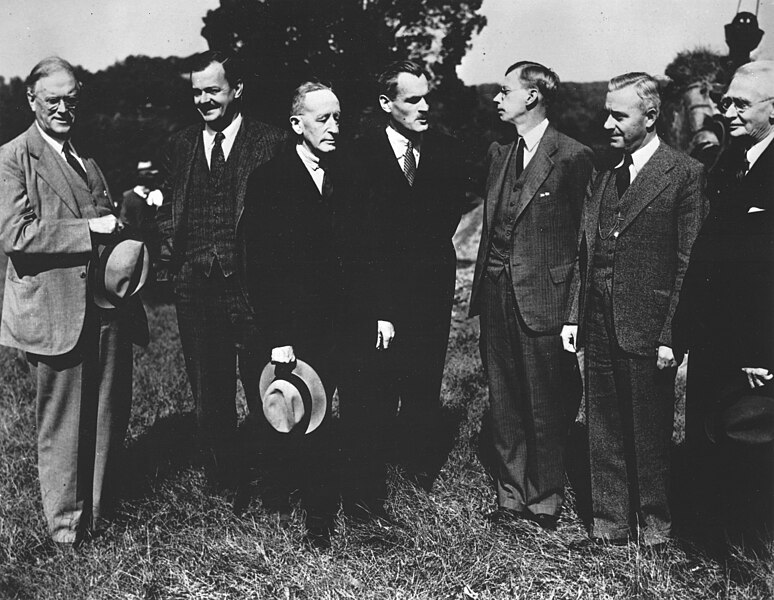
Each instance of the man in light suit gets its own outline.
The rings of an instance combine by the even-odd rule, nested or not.
[[[661,143],[654,128],[661,107],[657,81],[645,73],[629,73],[610,80],[605,107],[608,116],[605,124],[612,148],[623,153],[612,169],[603,170],[594,177],[582,218],[580,258],[574,274],[572,302],[562,336],[567,351],[575,351],[577,341],[585,346],[588,427],[593,521],[590,540],[620,543],[638,539],[646,546],[661,547],[672,534],[668,487],[674,403],[674,380],[681,352],[673,349],[671,325],[691,249],[707,210],[702,165]]]
[[[567,306],[571,270],[574,263],[583,197],[592,168],[592,151],[553,129],[545,115],[558,90],[559,79],[554,72],[540,64],[523,60],[508,68],[502,88],[494,99],[501,119],[517,128],[517,140],[503,145],[494,141],[489,150],[489,167],[483,225],[471,298],[470,316],[480,313],[481,331],[480,350],[489,383],[492,433],[497,462],[495,476],[499,509],[486,516],[491,523],[523,518],[534,520],[543,528],[554,530],[564,498],[563,453],[569,428],[578,408],[581,386],[576,360],[563,351],[559,336]]]
[[[107,243],[123,228],[115,215],[104,177],[95,161],[74,148],[70,140],[81,89],[71,65],[57,56],[41,60],[27,78],[27,100],[36,120],[29,129],[0,149],[0,234],[4,253],[8,254],[0,343],[25,351],[37,382],[38,465],[44,512],[53,541],[68,545],[78,544],[109,516],[116,461],[121,450],[130,414],[132,377],[132,340],[147,343],[147,327],[140,303],[113,310],[97,308],[87,284],[87,271],[97,242]]]
[[[674,334],[689,351],[686,406],[686,433],[687,467],[679,480],[686,500],[687,532],[713,544],[727,541],[759,552],[774,533],[772,502],[774,443],[758,439],[751,443],[723,431],[721,414],[734,411],[737,398],[756,395],[759,406],[774,404],[774,60],[748,63],[737,70],[720,105],[729,128],[730,141],[709,173],[708,192],[712,209],[694,245],[674,323]],[[758,422],[765,422],[764,412]]]
[[[157,213],[161,242],[158,279],[173,281],[179,327],[188,376],[195,402],[202,456],[209,485],[217,490],[233,487],[236,483],[239,459],[236,438],[237,417],[235,404],[237,363],[247,399],[252,402],[258,395],[258,379],[263,365],[256,349],[249,346],[257,338],[253,312],[248,303],[240,275],[241,252],[236,243],[236,232],[243,208],[248,175],[257,167],[270,159],[287,136],[281,130],[241,115],[240,106],[244,85],[236,58],[215,50],[198,55],[191,68],[191,83],[194,102],[203,124],[191,126],[171,136],[161,170],[163,203]]]

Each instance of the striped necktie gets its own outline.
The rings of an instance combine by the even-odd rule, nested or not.
[[[410,186],[413,186],[414,181],[416,174],[417,165],[416,164],[416,160],[413,149],[414,149],[412,141],[408,139],[406,151],[404,157],[404,164],[403,168],[404,174]]]

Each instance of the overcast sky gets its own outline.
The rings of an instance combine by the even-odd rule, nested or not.
[[[555,69],[564,81],[604,80],[626,71],[638,69],[660,74],[678,51],[704,45],[725,53],[723,26],[734,16],[738,0],[483,0],[482,11],[490,20],[461,64],[459,74],[467,84],[499,81],[505,68],[517,60],[527,59],[539,61]],[[156,56],[184,56],[207,49],[200,33],[205,12],[220,5],[219,0],[0,0],[0,75],[24,77],[38,59],[55,53],[92,71],[100,70],[133,54]],[[761,28],[768,32],[761,46],[763,56],[774,58],[774,0],[760,0]],[[755,11],[755,0],[742,0],[742,10]]]

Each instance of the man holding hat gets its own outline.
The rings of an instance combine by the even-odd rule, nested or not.
[[[132,341],[147,343],[148,333],[141,302],[131,296],[141,285],[143,270],[147,275],[147,254],[137,243],[114,250],[122,224],[115,215],[105,179],[95,161],[74,147],[70,140],[81,89],[72,66],[60,57],[50,57],[38,62],[27,79],[27,101],[36,121],[25,132],[0,148],[0,237],[8,260],[0,335],[0,343],[25,351],[37,384],[38,468],[45,516],[53,541],[67,546],[78,544],[108,517],[116,468],[130,414],[132,381]],[[100,280],[109,296],[106,303],[97,303],[93,283]],[[114,271],[128,266],[133,289],[127,289],[126,273]],[[135,279],[135,265],[131,257],[143,261]]]
[[[675,335],[689,351],[686,418],[687,468],[683,480],[690,497],[688,503],[702,533],[713,532],[750,546],[774,531],[772,499],[774,388],[774,143],[774,61],[757,61],[741,66],[736,72],[720,105],[729,128],[730,142],[711,171],[708,182],[711,211],[694,246],[675,320]]]
[[[264,372],[260,386],[262,406],[250,405],[249,427],[254,429],[263,454],[263,502],[266,509],[278,512],[283,523],[290,516],[289,493],[300,487],[306,512],[307,542],[316,547],[329,547],[337,501],[330,455],[329,427],[324,398],[330,399],[335,389],[334,342],[341,303],[342,276],[339,240],[347,239],[341,232],[341,180],[331,158],[337,147],[340,112],[339,100],[328,85],[310,80],[297,87],[292,100],[290,122],[297,143],[288,145],[273,160],[256,170],[248,180],[244,214],[239,232],[245,248],[247,289],[258,319],[258,327],[266,352],[262,360],[273,363]],[[312,397],[302,402],[306,394]]]

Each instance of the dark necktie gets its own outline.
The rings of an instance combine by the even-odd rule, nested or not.
[[[79,176],[88,186],[88,180],[87,175],[85,171],[81,165],[75,157],[70,147],[69,142],[66,142],[63,147],[63,151],[65,158],[67,162],[70,166]]]
[[[321,166],[324,170],[324,175],[322,183],[321,194],[323,201],[329,202],[333,194],[333,185],[331,177],[327,165]]]
[[[515,179],[519,178],[524,169],[524,157],[525,143],[523,137],[519,137],[517,142],[517,146],[515,158],[514,173],[515,171]]]
[[[737,168],[735,172],[736,181],[740,182],[743,180],[749,170],[750,166],[749,160],[747,158],[746,151],[743,151],[737,163]]]
[[[629,167],[633,164],[631,155],[627,153],[624,156],[623,164],[616,169],[616,187],[619,199],[624,195],[630,184],[630,171]]]
[[[225,159],[222,147],[222,142],[225,137],[222,132],[217,132],[214,139],[210,161],[210,173],[211,179],[218,180],[221,176],[225,166]]]
[[[416,161],[413,150],[413,144],[411,140],[408,140],[406,151],[404,158],[404,173],[410,186],[413,186],[417,168]]]

